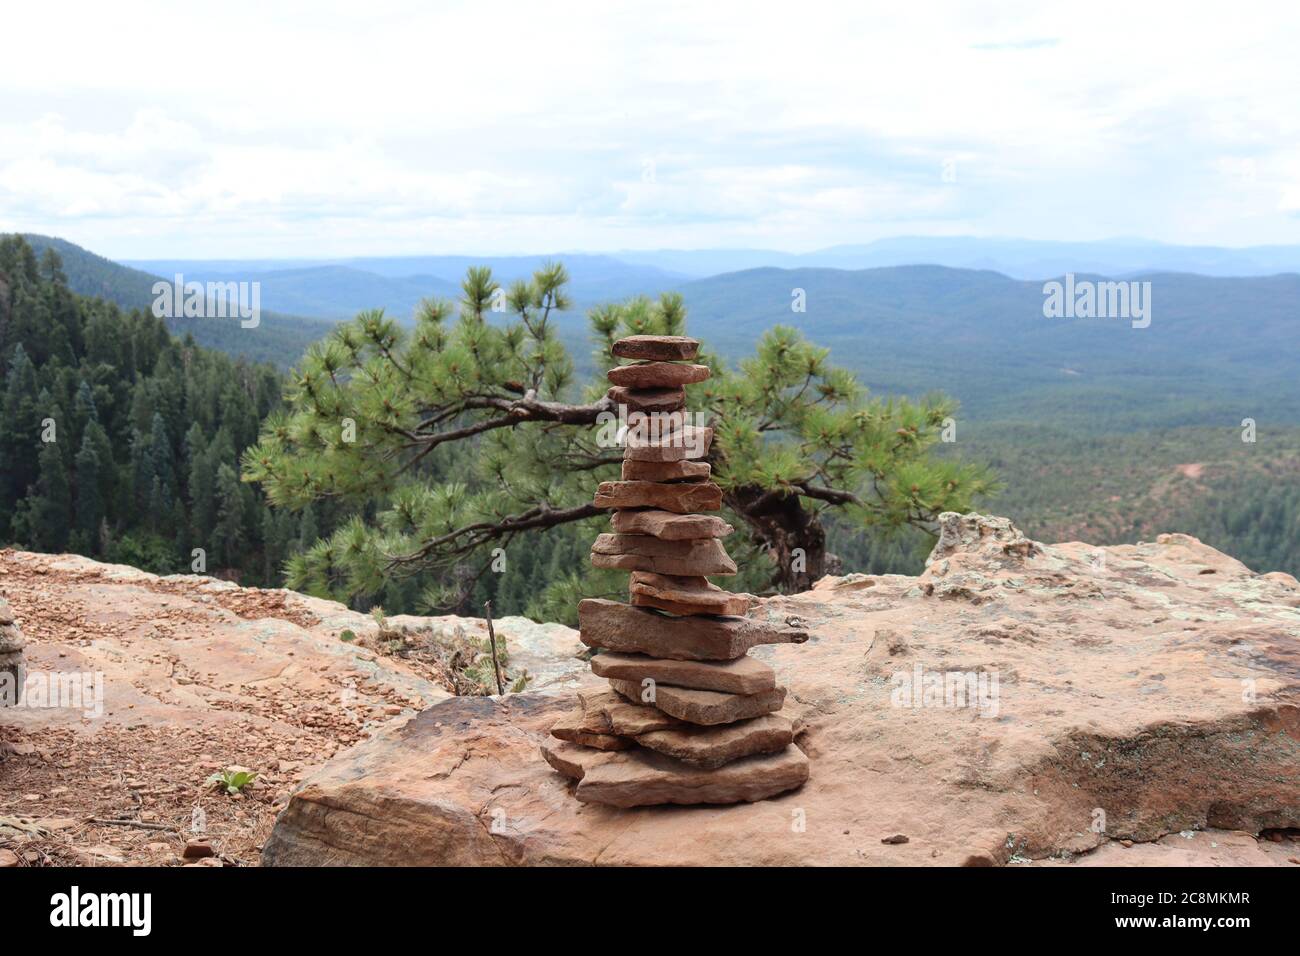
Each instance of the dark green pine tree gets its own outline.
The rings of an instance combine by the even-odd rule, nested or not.
[[[7,535],[11,526],[16,506],[37,479],[37,457],[33,452],[33,438],[39,428],[39,416],[37,412],[38,387],[36,370],[23,345],[19,343],[14,346],[8,363],[3,400],[0,404],[0,518],[0,535]]]
[[[75,444],[80,447],[81,440],[87,427],[91,421],[98,421],[98,413],[92,390],[83,377],[79,382],[72,406],[73,410],[72,421],[72,438]]]
[[[175,475],[172,448],[163,416],[159,411],[153,414],[149,443],[150,453],[149,457],[150,479],[149,504],[152,529],[162,535],[169,535],[174,530],[171,526],[175,488]]]
[[[153,481],[153,465],[149,439],[137,429],[131,428],[129,470],[131,510],[143,518],[145,510],[149,507],[149,498]]]
[[[210,539],[215,519],[215,468],[208,454],[208,443],[197,421],[187,431],[185,439],[185,451],[188,478],[187,482],[190,505],[190,524],[192,539],[196,546],[202,547]]]
[[[67,549],[73,517],[72,511],[71,488],[63,456],[57,442],[42,443],[38,458],[39,476],[33,489],[28,494],[27,535],[38,550],[49,552],[60,552]]]
[[[100,476],[101,464],[92,433],[88,427],[75,460],[76,503],[74,529],[71,541],[74,550],[80,553],[94,555],[98,553],[100,525],[104,517],[104,509]]]
[[[211,535],[212,545],[210,559],[221,566],[236,567],[241,564],[246,541],[244,489],[235,470],[228,464],[222,464],[217,471],[216,486],[216,521]]]
[[[98,484],[98,495],[101,511],[101,523],[107,522],[111,525],[116,522],[123,510],[122,504],[118,501],[119,491],[118,469],[114,460],[114,452],[112,443],[102,425],[96,420],[91,420],[86,428],[83,439],[83,446],[88,441],[96,457]]]
[[[262,418],[278,404],[283,377],[270,366],[256,366],[169,336],[166,325],[145,310],[123,311],[112,303],[71,294],[58,255],[37,255],[21,236],[1,236],[0,241],[0,544],[31,548],[67,546],[48,526],[61,512],[65,531],[76,533],[76,549],[158,572],[188,567],[190,544],[212,533],[216,520],[216,477],[222,464],[237,473],[240,451],[255,439]],[[280,583],[279,572],[289,549],[281,546],[269,562],[260,552],[263,546],[264,507],[252,489],[241,486],[231,500],[240,504],[226,514],[225,538],[243,542],[235,559],[251,583]],[[55,417],[62,476],[53,455],[38,443],[43,418]],[[298,515],[288,513],[281,524],[297,535]],[[336,509],[329,507],[320,531],[331,532]],[[262,577],[270,567],[277,570],[274,580]],[[97,506],[98,528],[89,528]],[[67,417],[50,409],[69,409]]]

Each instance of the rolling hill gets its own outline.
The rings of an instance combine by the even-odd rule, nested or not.
[[[205,319],[179,317],[166,320],[169,330],[177,336],[192,335],[196,343],[255,361],[269,362],[284,368],[291,366],[311,343],[328,333],[331,323],[263,308],[258,327],[243,328],[233,320]],[[114,262],[63,239],[26,233],[25,238],[38,254],[50,247],[60,255],[70,288],[82,295],[100,297],[125,309],[151,309],[154,298],[152,288],[159,276]]]
[[[363,309],[382,308],[401,321],[408,322],[420,300],[427,297],[459,298],[461,281],[469,267],[487,265],[502,285],[528,278],[548,260],[562,260],[571,276],[569,292],[575,304],[568,324],[580,327],[584,310],[602,302],[621,300],[636,294],[655,294],[683,282],[687,276],[648,266],[626,264],[612,257],[578,254],[557,256],[472,257],[464,256],[377,257],[336,260],[132,260],[127,264],[153,274],[169,276],[179,273],[198,282],[257,279],[261,283],[264,306],[298,315],[335,320],[348,319]]]
[[[1124,319],[1045,319],[1043,283],[1012,279],[994,272],[911,266],[851,271],[824,269],[757,269],[694,281],[680,287],[689,309],[691,331],[726,356],[744,356],[761,330],[779,323],[798,327],[811,339],[832,350],[833,360],[856,371],[876,391],[912,394],[938,388],[961,399],[968,414],[982,420],[1071,423],[1088,429],[1234,423],[1246,416],[1300,422],[1300,376],[1296,375],[1300,337],[1300,274],[1232,279],[1157,272],[1137,277],[1151,283],[1152,319],[1149,328],[1134,328]],[[795,288],[805,292],[806,312],[791,311]]]
[[[1042,280],[1069,272],[1123,276],[1151,272],[1181,272],[1223,277],[1272,275],[1287,272],[1300,272],[1300,246],[1280,245],[1237,248],[1167,244],[1137,239],[1118,239],[1084,242],[1027,240],[973,237],[895,237],[857,245],[841,245],[801,254],[749,249],[659,250],[618,252],[613,254],[626,262],[654,266],[696,278],[763,267],[861,269],[908,265],[938,265],[957,268],[995,271],[1014,278]]]

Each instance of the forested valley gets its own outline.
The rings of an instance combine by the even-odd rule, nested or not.
[[[269,506],[259,485],[241,481],[241,455],[256,443],[266,418],[281,408],[288,375],[276,366],[197,345],[190,333],[179,338],[151,312],[72,292],[57,251],[37,252],[19,236],[0,238],[0,545],[47,552],[69,551],[162,574],[203,572],[254,586],[283,587],[286,563],[341,527],[359,510],[370,521],[377,506],[318,500],[296,510]],[[1239,558],[1256,571],[1300,571],[1300,434],[1293,428],[1263,429],[1258,444],[1243,444],[1235,423],[1117,435],[1069,434],[1068,424],[1054,434],[1021,425],[984,425],[962,432],[961,454],[989,463],[1006,488],[979,507],[1011,516],[1033,537],[1107,544],[1147,539],[1162,531],[1186,531]],[[518,539],[505,548],[511,573],[479,575],[459,609],[470,610],[491,599],[497,614],[523,613],[546,620],[566,620],[577,592],[593,584],[575,576],[604,520],[595,518]],[[933,539],[914,529],[867,535],[847,520],[827,515],[828,542],[841,571],[918,573]],[[390,613],[447,610],[427,603],[428,580],[393,580],[358,606],[380,603]],[[420,466],[428,478],[473,484],[473,446],[441,449]],[[761,589],[764,576],[754,572],[735,586]],[[740,549],[741,567],[762,565]]]

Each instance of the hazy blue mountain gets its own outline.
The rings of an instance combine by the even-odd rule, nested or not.
[[[1222,278],[1163,273],[1140,276],[1151,283],[1152,320],[1149,328],[1134,328],[1127,319],[1045,319],[1043,283],[1018,280],[993,272],[915,266],[849,271],[826,269],[759,269],[708,278],[681,286],[689,311],[689,329],[727,356],[746,355],[760,331],[778,323],[796,326],[830,350],[834,361],[855,370],[877,392],[914,394],[936,388],[961,398],[969,415],[984,419],[1040,421],[1069,419],[1086,428],[1237,422],[1242,418],[1300,421],[1300,377],[1297,373],[1297,347],[1300,343],[1300,275],[1251,278]],[[805,290],[806,312],[792,312],[793,289]]]
[[[259,326],[243,329],[237,321],[226,319],[173,318],[167,320],[168,329],[179,337],[190,333],[198,344],[257,361],[268,361],[285,368],[292,365],[310,344],[328,333],[332,323],[275,311],[263,300]],[[154,299],[153,286],[160,276],[108,260],[64,239],[25,233],[25,238],[38,254],[51,247],[60,255],[70,288],[79,294],[104,298],[126,309],[151,309]],[[208,281],[195,276],[186,276],[187,280]],[[165,273],[165,279],[173,279],[173,273]]]
[[[1069,272],[1122,276],[1150,272],[1186,272],[1214,276],[1258,276],[1300,271],[1300,246],[1262,246],[1238,249],[1204,246],[1171,245],[1137,239],[1119,239],[1090,242],[1064,242],[966,237],[897,237],[860,245],[841,245],[803,254],[763,250],[666,250],[614,252],[615,256],[630,263],[653,266],[697,277],[764,267],[858,269],[902,265],[932,265],[996,271],[1017,279],[1043,279]]]
[[[260,269],[244,267],[212,266],[202,261],[186,262],[154,262],[155,270],[165,277],[184,276],[185,280],[204,282],[253,281],[259,282],[262,308],[320,319],[347,320],[366,309],[383,308],[390,314],[402,320],[409,319],[421,298],[433,296],[454,298],[460,294],[458,285],[433,276],[386,277],[343,265],[303,266],[280,269]]]
[[[194,281],[234,281],[255,279],[261,283],[263,307],[319,318],[348,319],[362,309],[380,307],[401,320],[408,321],[421,298],[430,297],[457,299],[467,267],[488,265],[502,285],[530,277],[536,269],[555,258],[563,261],[571,276],[570,291],[578,315],[592,305],[642,293],[655,294],[678,284],[688,276],[653,267],[625,263],[607,256],[578,255],[489,257],[451,256],[376,257],[329,260],[134,260],[129,264],[153,273],[171,277],[178,273]]]
[[[584,309],[591,304],[675,288],[687,298],[690,331],[729,358],[744,357],[764,330],[778,323],[794,325],[832,351],[832,360],[855,371],[876,392],[912,395],[939,388],[962,400],[968,421],[1051,423],[1085,432],[1180,425],[1237,425],[1248,416],[1261,424],[1300,421],[1300,375],[1296,375],[1300,325],[1300,274],[1235,279],[1154,271],[1138,277],[1153,284],[1151,327],[1137,330],[1123,319],[1048,319],[1043,316],[1043,283],[1009,277],[996,271],[927,266],[899,266],[853,270],[829,268],[759,268],[682,282],[671,268],[621,269],[611,257],[560,256],[574,275],[576,307],[556,320],[582,372],[593,371]],[[381,305],[401,319],[426,294],[455,298],[463,271],[469,264],[489,264],[503,282],[529,274],[547,257],[407,257],[318,264],[231,260],[196,272],[191,262],[151,261],[152,270],[204,281],[256,276],[263,284],[263,323],[259,329],[245,330],[207,320],[173,320],[173,330],[225,351],[292,364],[308,343],[327,332],[328,324],[279,314],[286,304],[340,317]],[[133,307],[149,307],[153,275],[116,264],[60,240],[30,237],[34,245],[53,244],[60,250],[73,288]],[[792,312],[792,289],[804,289],[806,312]]]

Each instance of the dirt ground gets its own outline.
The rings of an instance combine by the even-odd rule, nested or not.
[[[129,569],[69,557],[0,551],[0,589],[26,639],[28,671],[81,678],[82,700],[63,697],[0,710],[0,864],[23,866],[80,865],[183,865],[187,841],[207,839],[214,853],[204,865],[257,865],[260,850],[293,785],[337,750],[448,695],[417,668],[339,638],[345,621],[323,619],[314,609],[339,607],[280,591],[238,589],[204,578],[162,579]],[[234,765],[259,774],[253,785],[235,796],[206,783],[212,775]],[[98,704],[91,688],[97,680],[103,692]]]

